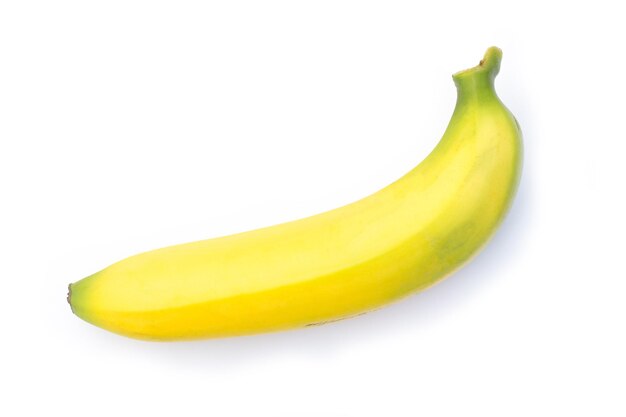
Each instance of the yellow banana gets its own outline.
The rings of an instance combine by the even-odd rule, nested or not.
[[[441,142],[417,167],[392,184],[372,195],[349,205],[308,218],[239,234],[164,248],[130,257],[71,285],[68,299],[75,314],[94,325],[130,337],[154,340],[176,340],[241,335],[318,324],[366,312],[434,284],[460,266],[481,248],[499,225],[511,203],[519,180],[522,162],[521,132],[515,119],[498,98],[494,88],[494,79],[500,68],[501,50],[492,46],[478,66],[452,75],[457,88],[457,104]]]

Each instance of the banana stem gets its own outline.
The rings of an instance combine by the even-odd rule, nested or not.
[[[499,71],[502,57],[502,51],[496,47],[489,47],[483,58],[477,66],[455,73],[452,77],[457,88],[458,96],[459,100],[487,98],[495,98],[496,96],[494,85],[494,80]]]

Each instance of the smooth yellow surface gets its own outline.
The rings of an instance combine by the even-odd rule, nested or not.
[[[130,257],[72,285],[70,301],[73,311],[84,320],[111,331],[136,338],[159,340],[189,339],[247,334],[317,324],[366,312],[435,283],[469,259],[490,237],[505,214],[512,200],[521,170],[521,133],[515,119],[496,96],[492,82],[499,69],[501,53],[497,48],[490,48],[479,66],[453,75],[458,91],[457,104],[448,127],[440,143],[420,165],[396,182],[368,197],[349,205],[305,219],[235,235],[164,248]]]

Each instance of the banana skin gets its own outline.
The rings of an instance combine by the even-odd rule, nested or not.
[[[457,102],[447,129],[436,147],[418,166],[394,183],[359,201],[312,217],[234,235],[163,248],[129,257],[71,285],[68,300],[74,313],[89,323],[119,334],[139,339],[168,341],[244,335],[320,324],[364,313],[431,286],[461,266],[487,242],[503,219],[511,204],[520,178],[522,162],[522,135],[516,120],[496,95],[493,82],[499,70],[502,52],[491,46],[478,66],[452,75],[457,88]]]

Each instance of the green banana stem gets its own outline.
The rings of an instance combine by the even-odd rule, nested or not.
[[[497,98],[494,85],[494,81],[496,76],[499,72],[502,55],[502,51],[496,47],[490,47],[486,52],[483,58],[477,66],[455,73],[452,77],[457,88],[458,98],[459,102],[464,102],[468,99],[474,100],[475,99],[490,99]]]

